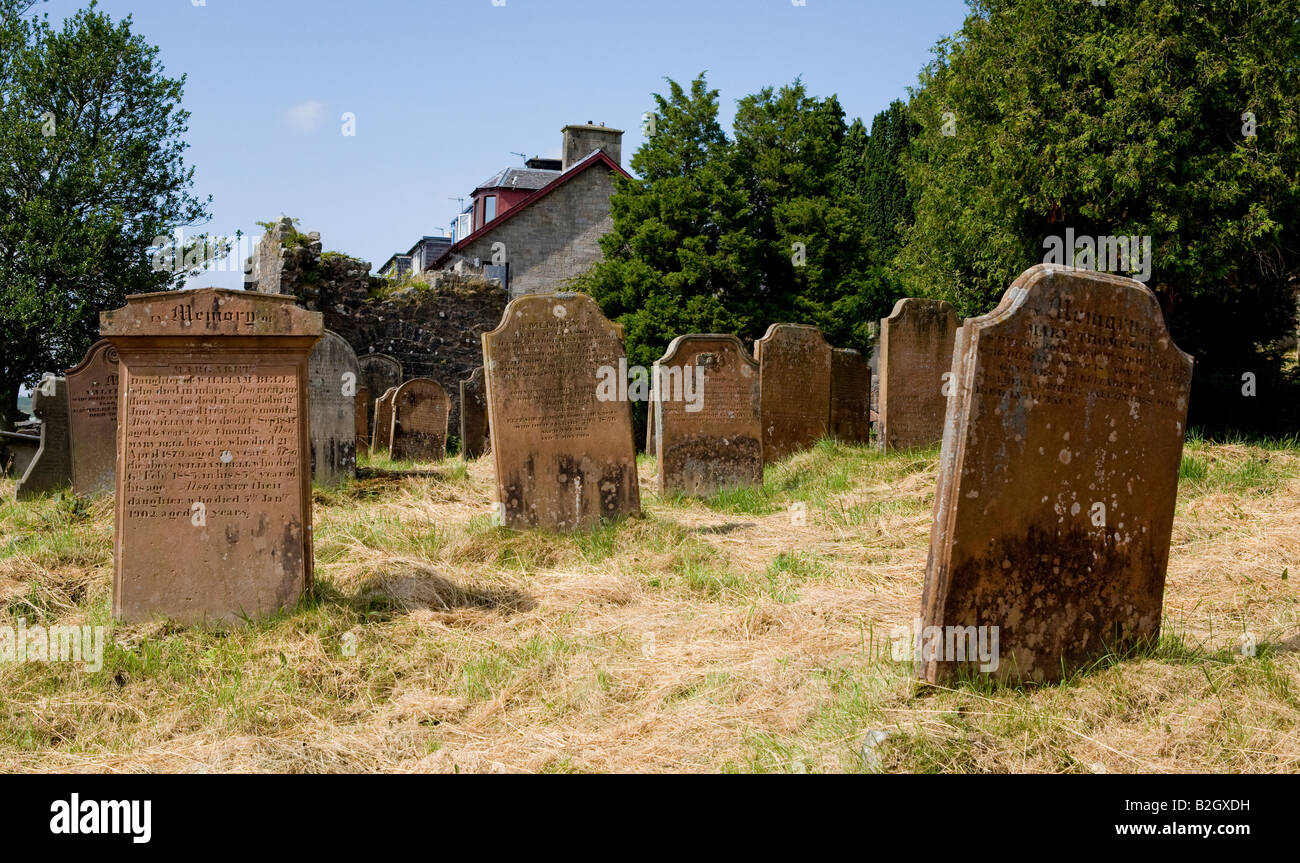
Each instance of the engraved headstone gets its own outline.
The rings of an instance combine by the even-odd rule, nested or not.
[[[478,458],[490,450],[490,439],[488,429],[486,382],[484,371],[481,366],[475,369],[469,378],[460,382],[460,431],[462,455],[466,459]]]
[[[975,665],[1006,680],[1053,681],[1112,651],[1121,652],[1158,635],[1193,362],[1172,342],[1155,296],[1142,283],[1116,276],[1041,264],[1021,275],[989,315],[968,319],[958,333],[954,393],[947,412],[922,609],[920,675],[932,683],[950,678],[959,664],[956,643],[997,631],[997,662]],[[957,632],[952,655],[945,651],[949,632]]]
[[[115,485],[117,418],[119,399],[118,351],[106,340],[101,340],[91,347],[80,365],[66,372],[69,409],[73,489],[79,496],[113,492]]]
[[[830,435],[837,440],[852,443],[868,443],[870,439],[871,370],[867,362],[857,350],[835,348],[832,355],[832,363],[830,409]]]
[[[184,622],[243,619],[293,605],[312,580],[312,535],[308,419],[308,356],[323,331],[322,317],[276,295],[212,288],[130,296],[124,308],[101,314],[101,332],[119,350],[122,391],[116,492],[113,609],[115,616],[132,623],[161,615]]]
[[[661,430],[655,441],[660,493],[711,496],[722,490],[743,487],[763,487],[759,365],[749,357],[740,340],[735,335],[693,334],[676,337],[654,366],[655,398],[650,404],[655,428]]]
[[[605,318],[592,298],[581,293],[529,294],[511,301],[498,328],[483,335],[489,409],[489,425],[501,518],[506,526],[569,529],[592,527],[602,518],[611,519],[640,512],[635,444],[632,435],[630,405],[622,393],[598,395],[597,385],[626,372],[622,327]]]
[[[40,422],[40,447],[16,486],[16,499],[23,500],[70,486],[72,482],[72,470],[69,434],[69,416],[66,378],[46,374],[32,393],[32,413]]]
[[[359,367],[354,351],[344,337],[327,329],[311,353],[309,361],[309,423],[312,475],[314,480],[328,486],[340,483],[356,475],[356,395],[359,384]]]
[[[404,380],[402,364],[394,357],[384,354],[371,353],[357,357],[360,371],[360,384],[368,388],[373,398],[378,399],[389,390],[400,385]],[[368,420],[373,430],[375,424],[374,405],[370,405]]]
[[[393,393],[392,405],[391,458],[396,461],[439,461],[445,458],[450,402],[444,388],[434,380],[426,378],[416,378],[405,382]]]
[[[944,375],[951,370],[955,334],[959,324],[955,309],[946,302],[928,299],[906,298],[896,303],[890,316],[881,322],[878,407],[880,419],[880,445],[887,450],[900,450],[933,445],[941,440],[947,400],[944,388]]]
[[[354,423],[357,456],[368,454],[370,442],[369,413],[371,402],[370,390],[364,385],[357,390],[354,406]]]
[[[763,438],[763,458],[765,463],[776,461],[811,445],[828,434],[832,349],[816,326],[781,323],[771,325],[763,338],[755,341],[755,359],[760,365]]]

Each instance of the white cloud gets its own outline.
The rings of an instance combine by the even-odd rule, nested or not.
[[[311,132],[322,122],[326,113],[326,104],[319,100],[307,100],[291,107],[284,113],[285,120],[293,127],[303,132]]]

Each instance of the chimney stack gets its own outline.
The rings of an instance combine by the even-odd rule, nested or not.
[[[603,150],[610,159],[621,166],[621,146],[623,131],[589,122],[583,125],[568,125],[563,128],[562,170],[566,171],[573,165],[598,149]]]

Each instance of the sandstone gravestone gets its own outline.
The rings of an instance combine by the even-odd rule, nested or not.
[[[1113,650],[1120,651],[1158,635],[1193,361],[1172,343],[1155,296],[1142,283],[1115,276],[1040,264],[1019,277],[992,313],[967,320],[958,337],[954,392],[946,418],[922,614],[925,627],[962,627],[999,627],[997,676],[1013,680],[1054,680]],[[952,676],[958,657],[922,648],[919,674],[934,683]]]
[[[402,364],[394,357],[384,354],[371,353],[358,357],[360,373],[360,384],[368,388],[373,398],[378,399],[389,390],[401,385],[404,379]],[[373,413],[374,405],[370,405],[369,424],[374,428],[375,418]]]
[[[353,350],[346,340],[336,333],[326,330],[311,353],[309,361],[309,428],[312,475],[314,480],[328,486],[336,485],[356,475],[356,399],[359,377],[358,361]]]
[[[117,420],[119,393],[118,352],[107,340],[101,340],[91,347],[80,365],[66,372],[69,406],[70,436],[73,489],[79,496],[113,492],[115,483]]]
[[[460,382],[460,431],[462,455],[466,459],[478,458],[490,450],[490,439],[488,429],[486,381],[483,367],[477,367],[469,378]]]
[[[446,457],[446,444],[450,406],[449,398],[440,384],[429,378],[416,378],[405,382],[395,390],[392,401],[391,440],[391,456],[393,460],[410,461],[440,461]]]
[[[782,323],[771,325],[764,337],[755,342],[755,359],[760,363],[760,375],[764,463],[774,462],[809,446],[828,434],[832,348],[815,326]]]
[[[101,331],[119,351],[121,376],[114,552],[113,614],[126,621],[140,621],[161,615],[184,622],[243,619],[293,605],[312,579],[312,535],[308,422],[308,356],[324,330],[320,313],[306,311],[277,295],[210,289],[130,296],[124,308],[101,314]]]
[[[66,379],[46,374],[32,393],[32,415],[40,420],[40,447],[16,485],[16,499],[23,500],[70,486],[72,482],[72,468],[69,436],[70,428]]]
[[[383,392],[382,396],[376,400],[374,412],[373,437],[371,452],[372,456],[389,457],[391,453],[391,438],[393,410],[393,397],[398,387],[393,387]]]
[[[762,433],[758,363],[750,358],[736,335],[694,334],[676,337],[654,367],[655,399],[650,403],[654,429],[660,430],[655,440],[660,493],[711,496],[724,489],[763,486]]]
[[[369,410],[371,402],[370,390],[364,385],[358,389],[354,405],[354,427],[356,439],[356,449],[358,456],[368,454],[370,441],[369,416]]]
[[[499,327],[483,335],[489,409],[489,425],[501,518],[506,526],[569,529],[592,527],[602,520],[640,512],[638,479],[629,402],[618,393],[598,392],[597,387],[625,364],[622,327],[607,320],[590,297],[581,293],[525,294],[508,304]]]
[[[870,439],[871,422],[870,415],[871,386],[871,371],[867,362],[857,350],[835,348],[832,354],[831,391],[830,402],[830,435],[837,440],[853,443],[868,443]]]
[[[928,299],[906,298],[897,302],[890,316],[881,322],[878,407],[880,422],[880,446],[891,451],[934,445],[941,440],[947,400],[943,376],[951,370],[955,334],[959,324],[955,309],[946,302]]]

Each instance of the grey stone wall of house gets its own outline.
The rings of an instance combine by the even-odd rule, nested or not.
[[[613,229],[609,201],[614,189],[614,172],[599,165],[587,170],[553,191],[544,199],[520,212],[456,254],[448,264],[477,270],[493,263],[493,244],[505,243],[504,254],[509,267],[510,297],[562,289],[567,280],[583,273],[603,258],[598,239]]]

